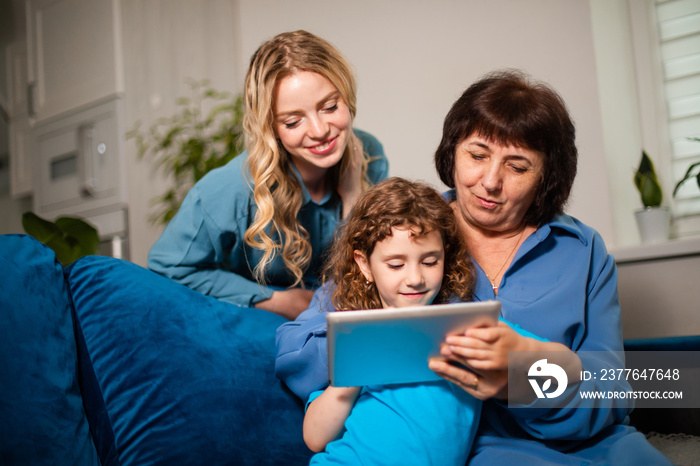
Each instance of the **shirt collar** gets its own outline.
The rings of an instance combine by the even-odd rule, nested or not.
[[[557,229],[562,230],[576,236],[583,245],[587,247],[588,241],[580,227],[572,217],[566,214],[561,214],[556,216],[548,223],[541,226],[535,233],[540,241],[547,237],[552,229]]]
[[[309,203],[313,203],[317,205],[322,205],[328,202],[331,199],[332,193],[330,189],[321,200],[317,202],[312,199],[304,182],[297,168],[294,163],[290,157],[290,165],[294,174],[297,178],[301,187],[303,200],[302,206]]]

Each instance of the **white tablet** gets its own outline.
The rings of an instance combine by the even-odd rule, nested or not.
[[[440,355],[440,345],[448,334],[462,333],[468,328],[496,324],[500,313],[500,301],[491,301],[435,305],[405,308],[334,312],[327,314],[327,324],[329,375],[332,386],[359,386],[419,382],[441,379],[428,366],[428,358]]]

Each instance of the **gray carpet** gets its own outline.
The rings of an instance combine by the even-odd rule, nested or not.
[[[662,434],[651,432],[645,435],[649,442],[671,460],[675,464],[681,466],[695,466],[700,465],[700,437],[686,434]]]

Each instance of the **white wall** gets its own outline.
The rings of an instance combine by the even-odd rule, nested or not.
[[[698,302],[700,302],[700,288],[698,288],[698,272],[700,268],[700,255],[696,254],[666,259],[631,262],[622,262],[618,264],[618,285],[622,314],[622,327],[625,338],[632,339],[700,335],[700,320],[698,316]]]
[[[130,130],[138,121],[144,130],[159,118],[168,117],[181,110],[176,105],[176,98],[192,95],[187,81],[208,79],[214,89],[238,92],[240,85],[235,75],[236,57],[236,42],[234,34],[238,27],[235,1],[229,0],[121,0],[123,30],[126,125]],[[160,234],[162,228],[153,226],[148,219],[154,210],[151,200],[164,193],[169,185],[160,172],[156,172],[147,159],[139,160],[134,140],[127,142],[127,180],[129,197],[130,259],[141,265],[146,265],[148,251]]]
[[[470,83],[490,70],[506,67],[520,68],[553,85],[564,96],[576,123],[580,155],[579,172],[568,211],[599,230],[611,247],[618,241],[619,222],[630,223],[613,204],[608,185],[621,181],[622,189],[634,190],[630,180],[619,180],[616,171],[606,180],[606,151],[610,157],[599,98],[604,95],[608,106],[614,106],[615,93],[598,86],[608,79],[598,77],[594,33],[591,14],[600,19],[623,0],[386,0],[320,1],[314,0],[120,0],[121,5],[127,129],[140,119],[144,127],[174,111],[176,98],[187,94],[186,78],[209,78],[217,89],[239,92],[250,56],[259,45],[279,32],[303,28],[322,36],[335,44],[355,68],[359,86],[357,127],[373,132],[384,144],[393,174],[427,181],[442,189],[431,160],[440,137],[442,122],[451,104]],[[134,141],[127,142],[131,260],[144,266],[147,253],[161,231],[149,223],[150,199],[163,192],[166,182],[144,161],[137,159]],[[617,80],[624,88],[632,77],[624,75]],[[603,32],[608,35],[615,30],[614,20]],[[601,43],[625,38],[606,37]],[[1,214],[14,214],[3,206]]]

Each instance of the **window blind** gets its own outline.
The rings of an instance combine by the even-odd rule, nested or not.
[[[700,0],[657,0],[655,5],[658,30],[659,44],[663,70],[664,86],[668,115],[668,133],[671,145],[671,170],[673,185],[682,178],[691,164],[700,161],[700,142],[690,141],[691,137],[700,138]],[[678,224],[679,234],[700,232],[700,189],[694,180],[688,180],[682,187],[674,200],[674,216]]]

